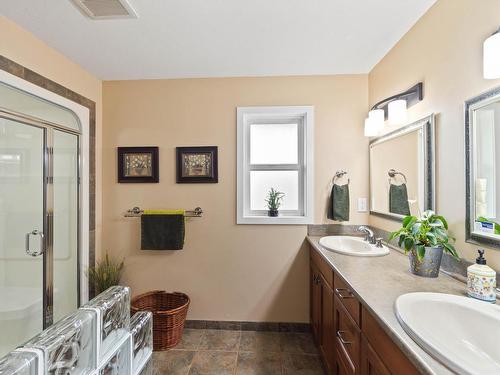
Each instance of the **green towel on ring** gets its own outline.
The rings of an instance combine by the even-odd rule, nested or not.
[[[330,197],[329,208],[327,214],[328,219],[339,221],[349,221],[350,206],[349,189],[349,184],[342,185],[338,185],[334,184],[332,188]]]
[[[404,184],[398,185],[390,184],[389,199],[389,212],[392,213],[406,216],[410,215],[410,210],[408,200],[408,196],[406,184],[402,183]]]

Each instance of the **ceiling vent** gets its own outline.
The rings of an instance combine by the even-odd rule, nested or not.
[[[108,19],[131,18],[138,18],[137,14],[127,0],[73,0],[73,2],[80,10],[85,15],[95,20]]]

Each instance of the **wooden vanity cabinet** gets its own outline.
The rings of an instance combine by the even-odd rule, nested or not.
[[[335,368],[335,349],[334,326],[334,306],[333,277],[333,272],[323,259],[311,255],[310,286],[310,293],[311,297],[310,308],[311,322],[314,339],[318,347],[325,366],[329,375],[336,373]]]
[[[333,269],[314,248],[311,248],[310,267],[310,279],[311,297],[310,306],[312,330],[314,337],[327,371],[328,375],[379,375],[402,374],[409,375],[418,374],[418,371],[377,322],[367,309],[362,305],[347,283]]]
[[[321,341],[320,350],[329,374],[334,374],[335,351],[334,322],[334,293],[331,287],[323,277],[322,282],[322,293],[321,336]]]
[[[310,294],[311,298],[310,303],[310,315],[312,332],[317,345],[321,342],[321,325],[322,303],[321,276],[317,267],[314,262],[311,261],[310,274]]]

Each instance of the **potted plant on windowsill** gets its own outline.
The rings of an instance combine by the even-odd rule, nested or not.
[[[281,206],[281,202],[283,199],[285,195],[284,193],[277,190],[273,188],[271,188],[265,200],[268,206],[268,216],[273,217],[277,217],[279,213],[279,207]]]
[[[443,251],[448,253],[457,259],[460,259],[454,245],[449,242],[455,239],[448,234],[448,224],[444,217],[436,214],[432,211],[428,210],[423,213],[420,218],[413,216],[407,216],[403,219],[401,229],[392,233],[388,241],[398,238],[398,245],[409,255],[410,263],[410,270],[413,274],[425,277],[438,277]]]

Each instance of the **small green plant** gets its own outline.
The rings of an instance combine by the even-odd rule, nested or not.
[[[109,257],[107,252],[103,261],[97,262],[94,267],[89,267],[86,274],[89,279],[90,283],[94,285],[97,294],[101,293],[107,289],[112,286],[118,285],[120,281],[124,266],[124,262],[115,260]]]
[[[423,259],[425,252],[425,247],[443,247],[443,250],[459,260],[459,257],[454,245],[449,242],[456,240],[448,234],[448,224],[444,217],[436,214],[433,211],[429,210],[423,213],[420,218],[413,216],[407,216],[403,219],[401,229],[390,234],[389,241],[398,237],[398,245],[407,253],[414,249],[419,260]]]
[[[271,188],[265,200],[267,204],[270,211],[274,211],[278,210],[281,205],[281,202],[285,194],[273,188]]]

